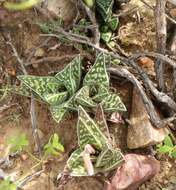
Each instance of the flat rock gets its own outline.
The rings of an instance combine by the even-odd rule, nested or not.
[[[146,156],[134,154],[129,154],[125,156],[125,163],[120,167],[117,170],[111,181],[111,183],[109,183],[105,189],[108,190],[137,190],[137,189],[141,184],[155,176],[159,171],[160,169],[160,163],[154,157],[150,156]]]
[[[152,126],[148,115],[142,100],[136,89],[133,90],[132,106],[132,110],[130,116],[130,125],[128,128],[127,140],[127,144],[128,148],[133,149],[141,148],[157,144],[162,142],[167,134],[168,134],[168,130],[165,128],[158,129]]]

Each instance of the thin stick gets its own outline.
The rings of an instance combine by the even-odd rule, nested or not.
[[[156,29],[157,47],[157,52],[162,53],[160,54],[165,54],[166,50],[166,44],[167,34],[166,23],[165,8],[166,4],[166,0],[157,0],[156,3],[155,15],[156,21]],[[159,89],[163,91],[165,90],[164,75],[164,63],[162,60],[158,59],[155,63],[155,68],[156,76],[158,84]]]
[[[96,22],[95,12],[90,9],[90,8],[86,6],[82,0],[79,0],[80,6],[84,9],[86,13],[89,18],[89,19],[92,23],[94,27],[92,30],[93,31],[94,39],[94,44],[97,46],[99,46],[100,36],[99,27],[97,21]]]
[[[30,113],[31,117],[31,122],[32,128],[34,139],[38,149],[40,156],[41,154],[41,149],[40,140],[38,134],[36,122],[35,108],[34,99],[32,92],[31,93],[31,109]],[[27,75],[27,72],[24,66],[24,62],[23,61],[18,54],[18,53],[15,47],[12,43],[12,42],[11,38],[10,33],[7,38],[8,38],[8,41],[6,43],[11,47],[15,57],[16,57],[17,60],[20,65],[22,71],[24,75]]]
[[[175,20],[167,14],[165,13],[166,18],[172,22],[172,23],[176,24],[176,20]],[[148,7],[154,11],[154,7],[149,4],[144,0],[139,0],[146,5]]]

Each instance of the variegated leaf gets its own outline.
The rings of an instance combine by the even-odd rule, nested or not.
[[[23,84],[21,85],[24,85],[31,90],[40,96],[40,98],[44,100],[45,102],[44,95],[48,94],[57,93],[61,90],[62,86],[56,78],[52,77],[43,77],[28,75],[21,75],[17,77]]]
[[[85,107],[92,108],[96,106],[96,104],[91,98],[89,94],[89,90],[90,90],[89,86],[83,86],[77,93],[75,97],[75,101],[80,105]]]
[[[61,93],[48,94],[44,95],[44,97],[45,101],[51,105],[56,106],[63,103],[67,98],[68,96],[68,92],[59,92]]]
[[[31,97],[31,89],[30,89],[22,83],[21,82],[20,86],[12,86],[12,88],[11,92],[16,94],[28,97]],[[36,100],[40,102],[43,102],[44,104],[44,102],[38,94],[36,94],[33,90],[32,93],[35,99]]]
[[[122,111],[126,111],[126,107],[125,106],[121,100],[121,99],[117,94],[109,93],[109,95],[104,98],[102,102],[102,105],[105,112],[109,112]]]
[[[68,91],[71,97],[78,89],[80,84],[81,76],[81,60],[80,56],[77,56],[76,58],[72,60],[72,62],[67,65],[64,69],[57,74],[56,75],[55,77],[62,83],[64,84]]]
[[[84,163],[82,155],[81,155],[83,151],[82,149],[78,149],[74,151],[71,155],[67,162],[67,165],[70,171],[70,175],[73,176],[87,176],[88,174],[84,165]]]
[[[50,108],[51,114],[54,120],[58,123],[62,120],[67,112],[68,112],[68,108],[67,108],[62,105],[58,106],[53,106]]]
[[[102,169],[100,171],[104,172],[112,170],[119,166],[124,160],[124,158],[120,150],[118,149],[114,149],[106,148],[108,149],[104,149],[99,155],[96,162],[95,167],[100,168]]]
[[[79,116],[77,126],[78,142],[80,147],[83,148],[84,148],[85,145],[89,144],[96,148],[100,150],[109,143],[108,142],[108,141],[104,134],[101,131],[94,121],[90,117],[86,112],[80,105],[79,107]]]
[[[109,89],[108,89],[102,85],[99,85],[97,88],[97,92],[92,98],[92,100],[99,103],[100,102],[106,97],[107,97],[109,93]]]
[[[83,84],[85,86],[103,85],[103,86],[108,88],[109,86],[109,78],[106,68],[106,63],[109,63],[110,61],[110,56],[103,53],[100,53],[97,57],[95,63],[91,68],[89,71],[86,75],[84,79]]]
[[[78,111],[78,105],[76,101],[75,100],[75,95],[73,96],[66,102],[65,101],[65,105],[64,105],[67,109],[68,107],[68,110]]]
[[[100,14],[105,22],[107,22],[110,18],[112,15],[112,10],[114,2],[114,0],[96,0],[96,4],[97,10]]]
[[[108,127],[104,113],[103,109],[101,104],[98,104],[95,116],[95,120],[100,129],[105,136],[106,136],[109,141],[110,141],[111,137],[110,139],[110,135]]]

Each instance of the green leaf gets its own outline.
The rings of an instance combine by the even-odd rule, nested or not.
[[[176,158],[176,145],[171,153],[171,156],[174,158]]]
[[[108,142],[108,141],[104,134],[101,131],[94,121],[93,121],[83,108],[84,107],[79,106],[79,116],[77,125],[78,143],[80,147],[84,149],[85,145],[89,144],[95,147],[100,150],[109,143]]]
[[[112,10],[114,2],[114,0],[96,0],[96,6],[97,10],[102,17],[105,22],[107,22],[110,18],[112,15]]]
[[[102,132],[106,137],[108,139],[110,139],[110,135],[106,120],[103,109],[101,104],[100,103],[97,107],[97,108],[95,116],[95,120],[98,126]]]
[[[9,178],[5,179],[0,181],[0,190],[16,190],[17,189],[17,185],[9,180],[11,179]]]
[[[68,111],[68,109],[65,105],[65,103],[61,104],[63,105],[55,106],[53,106],[50,108],[51,114],[54,120],[58,123],[62,120]]]
[[[88,174],[84,165],[84,163],[83,158],[81,154],[83,151],[82,149],[78,149],[74,151],[71,155],[67,162],[67,165],[70,171],[70,175],[73,176],[87,176]]]
[[[89,86],[83,86],[77,93],[75,97],[75,101],[80,105],[85,107],[92,108],[96,106],[96,104],[90,97],[89,93],[90,89]]]
[[[59,142],[59,138],[57,134],[55,132],[55,134],[51,136],[49,142],[44,146],[45,154],[47,155],[51,154],[49,155],[56,155],[56,156],[60,154],[60,152],[64,152],[64,146]]]
[[[44,95],[44,97],[45,101],[51,105],[55,106],[60,104],[64,102],[67,98],[68,96],[68,92],[59,92],[61,93],[50,94]]]
[[[121,151],[117,149],[113,149],[107,148],[109,149],[104,149],[100,154],[97,159],[95,167],[96,165],[97,169],[99,167],[102,169],[100,170],[106,172],[108,171],[116,168],[121,164],[122,164],[123,161],[124,163],[124,158],[121,152],[119,152]]]
[[[28,9],[34,6],[38,3],[39,3],[39,0],[24,0],[26,1],[18,2],[19,3],[7,2],[7,0],[4,4],[4,7],[10,10],[14,10],[18,11],[19,10],[23,10]]]
[[[173,148],[169,147],[171,146],[164,145],[160,147],[159,147],[158,151],[161,153],[170,153],[171,152]]]
[[[102,85],[106,87],[109,87],[109,77],[107,73],[106,66],[107,63],[110,63],[110,56],[103,53],[100,53],[97,57],[95,63],[91,68],[87,74],[86,75],[83,82],[83,85],[86,86]]]
[[[22,151],[24,147],[28,146],[29,142],[28,139],[27,139],[25,134],[14,134],[16,135],[12,135],[14,136],[7,139],[7,144],[10,145],[11,149],[11,153],[12,152]]]
[[[111,40],[112,36],[112,32],[111,31],[105,32],[103,32],[105,33],[101,32],[101,38],[105,43],[109,43]]]
[[[108,22],[108,24],[112,31],[115,31],[117,28],[119,24],[119,21],[118,17],[116,18],[111,18]]]
[[[94,6],[95,0],[83,0],[88,7],[92,8]]]
[[[55,76],[58,80],[59,81],[64,84],[70,95],[70,96],[74,95],[74,94],[78,89],[80,84],[81,78],[81,60],[80,56],[78,56],[74,59],[73,59],[71,63],[70,63],[61,71]]]
[[[21,75],[17,77],[21,82],[22,80],[23,85],[27,86],[27,88],[28,88],[35,92],[38,96],[45,101],[45,97],[44,96],[48,94],[58,93],[63,87],[63,86],[56,78],[48,76],[49,77],[43,77],[28,75]]]
[[[118,95],[117,94],[109,93],[109,95],[104,98],[102,102],[102,106],[103,106],[105,112],[109,112],[120,111],[126,111],[126,107],[125,106]]]
[[[94,88],[96,92],[93,94],[95,94],[92,98],[92,100],[98,103],[100,103],[103,99],[109,95],[109,89],[108,88],[103,86],[104,85],[100,85],[96,88]]]
[[[164,140],[164,145],[171,147],[174,147],[173,143],[169,135],[167,135]]]
[[[16,94],[28,97],[31,97],[31,92],[30,88],[29,88],[24,84],[22,83],[18,86],[12,86],[12,88],[11,92]],[[32,92],[32,93],[35,99],[36,100],[40,102],[44,102],[43,101],[40,96],[33,91]]]

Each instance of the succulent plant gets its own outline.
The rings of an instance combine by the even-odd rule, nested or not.
[[[61,71],[54,76],[44,76],[21,75],[17,77],[21,82],[21,86],[17,87],[14,91],[18,93],[26,96],[30,96],[30,92],[34,93],[35,98],[40,101],[42,101],[49,105],[52,115],[56,122],[60,122],[67,112],[71,111],[78,110],[78,106],[80,105],[87,109],[91,109],[96,107],[101,102],[104,111],[110,113],[116,111],[127,111],[119,96],[109,91],[109,77],[106,68],[106,64],[110,62],[110,56],[103,53],[100,53],[97,57],[95,63],[88,72],[82,82],[82,68],[81,59],[79,55],[74,59]],[[81,83],[83,84],[81,87]]]
[[[113,147],[111,143],[110,139],[107,138],[104,130],[102,126],[106,127],[106,121],[105,123],[100,125],[100,124],[93,120],[86,112],[82,106],[79,106],[79,115],[78,119],[77,128],[78,140],[79,148],[74,151],[71,155],[67,162],[67,166],[70,172],[70,175],[75,176],[89,176],[83,157],[84,149],[86,145],[91,145],[96,150],[94,154],[93,155],[92,153],[90,158],[93,165],[94,171],[93,175],[97,174],[99,172],[106,172],[111,170],[119,166],[124,160],[123,161],[123,156],[120,150]]]

